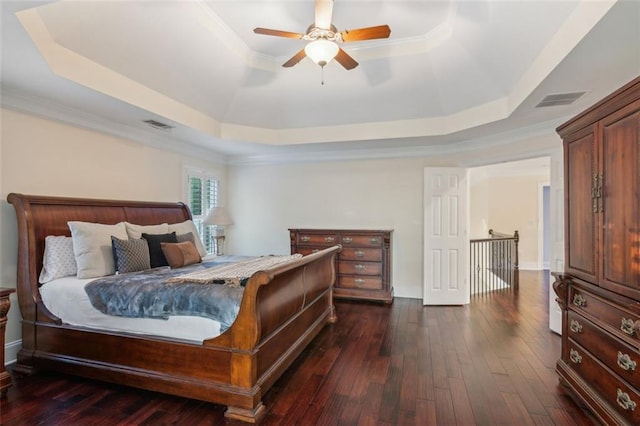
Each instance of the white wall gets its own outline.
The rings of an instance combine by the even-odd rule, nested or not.
[[[5,200],[10,191],[32,194],[100,198],[164,201],[183,201],[183,166],[193,166],[213,172],[220,178],[223,187],[226,180],[226,167],[201,158],[192,157],[158,149],[138,143],[8,110],[2,108],[0,150],[0,190],[2,198],[0,202],[0,282],[2,286],[15,288],[17,256],[17,226],[13,207]],[[6,360],[10,362],[15,359],[21,335],[19,310],[17,300],[14,293],[11,298],[12,306],[9,313],[6,335],[7,348]]]
[[[394,229],[392,252],[393,281],[396,297],[422,297],[422,178],[424,163],[422,159],[404,159],[349,162],[317,163],[290,165],[249,166],[233,167],[229,169],[229,201],[236,225],[228,229],[227,248],[232,253],[255,254],[273,253],[284,254],[290,251],[288,228],[310,227],[317,228]]]

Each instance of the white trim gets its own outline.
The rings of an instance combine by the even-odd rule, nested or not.
[[[15,341],[7,343],[4,348],[5,358],[5,365],[9,365],[17,362],[17,355],[22,346],[22,340],[20,339]]]
[[[534,271],[541,270],[539,266],[538,267],[538,262],[534,262],[536,261],[532,262],[521,262],[519,265],[519,270],[530,270]]]
[[[544,187],[550,187],[550,181],[545,181],[543,182],[538,182],[538,233],[537,237],[538,241],[537,260],[538,270],[549,269],[548,261],[546,266],[544,263]]]

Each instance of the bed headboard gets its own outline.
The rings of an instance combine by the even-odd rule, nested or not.
[[[7,196],[8,202],[14,206],[18,227],[18,248],[17,287],[21,310],[24,306],[23,297],[32,297],[36,302],[40,302],[38,290],[38,277],[42,266],[45,238],[49,235],[71,235],[67,224],[69,220],[113,224],[123,221],[143,225],[163,223],[178,223],[192,218],[189,208],[183,203],[125,201],[28,195],[12,193]],[[22,310],[23,318],[30,315]]]

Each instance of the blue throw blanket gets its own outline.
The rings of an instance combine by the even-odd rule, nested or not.
[[[218,321],[221,325],[221,332],[226,331],[236,319],[242,298],[244,287],[233,287],[215,284],[175,283],[166,282],[170,278],[205,268],[216,267],[228,262],[229,258],[225,257],[224,261],[215,260],[178,269],[160,268],[144,271],[104,277],[92,281],[84,287],[93,306],[103,313],[122,317],[167,319],[174,315],[206,317]]]

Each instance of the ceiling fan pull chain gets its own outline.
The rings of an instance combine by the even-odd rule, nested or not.
[[[324,85],[324,66],[322,66],[321,69],[321,85]]]

